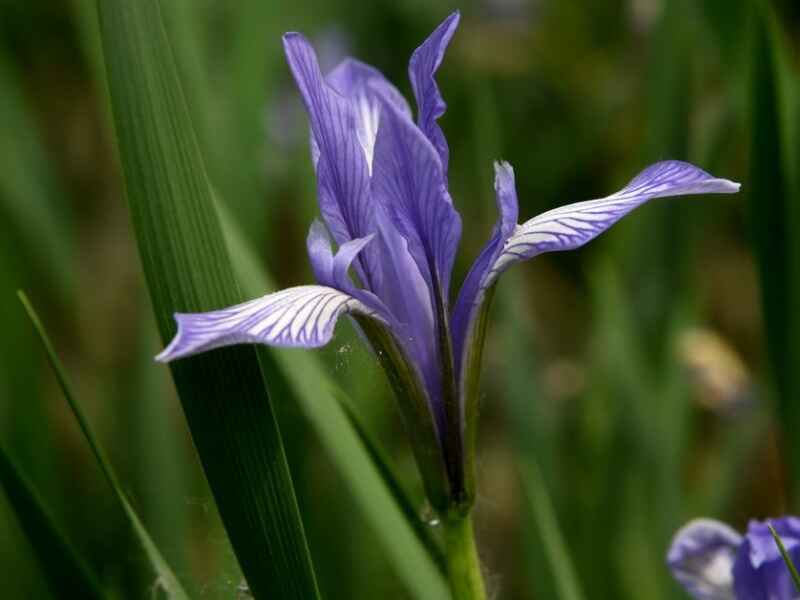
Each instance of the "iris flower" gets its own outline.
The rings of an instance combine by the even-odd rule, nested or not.
[[[699,519],[691,522],[676,533],[669,550],[667,560],[674,576],[693,598],[700,600],[797,600],[800,596],[792,581],[790,572],[768,527],[772,525],[780,537],[791,560],[796,564],[800,558],[800,520],[792,515],[767,521],[751,521],[744,537],[724,523],[708,519]]]
[[[490,300],[499,276],[513,265],[543,253],[575,249],[595,238],[633,209],[654,198],[692,194],[737,192],[740,186],[681,161],[658,162],[642,171],[624,188],[609,196],[556,208],[519,224],[514,170],[507,162],[496,162],[494,185],[498,215],[494,230],[466,276],[452,305],[450,296],[451,274],[463,224],[448,189],[449,149],[438,120],[447,108],[434,77],[460,19],[454,12],[412,54],[408,69],[416,106],[416,117],[399,91],[377,69],[353,59],[346,59],[324,76],[313,48],[302,34],[286,33],[283,38],[285,54],[308,113],[321,221],[311,224],[306,246],[317,284],[293,287],[217,311],[195,314],[176,314],[177,334],[157,359],[165,362],[231,344],[258,343],[272,346],[314,348],[330,342],[338,317],[348,314],[385,369],[396,395],[430,502],[441,513],[465,513],[474,501],[474,451],[479,369]]]

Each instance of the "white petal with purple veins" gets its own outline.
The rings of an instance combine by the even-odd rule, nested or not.
[[[383,320],[374,309],[349,295],[327,286],[309,285],[290,288],[247,302],[220,310],[202,313],[176,313],[175,318],[178,325],[177,333],[167,348],[155,358],[162,363],[223,346],[245,343],[260,343],[273,346],[310,348],[322,346],[330,341],[338,317],[345,313],[358,313]]]
[[[497,259],[484,283],[485,288],[494,283],[498,275],[514,263],[547,252],[575,249],[594,239],[635,208],[654,198],[682,195],[714,193],[736,193],[739,189],[739,184],[723,179],[716,178],[691,164],[679,161],[664,161],[653,165],[644,170],[623,189],[616,193],[604,198],[571,204],[548,211],[518,226],[507,241],[503,251]]]

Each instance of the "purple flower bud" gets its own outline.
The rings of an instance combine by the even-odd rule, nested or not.
[[[770,523],[779,535],[792,561],[796,563],[800,557],[800,519],[791,516],[761,522],[750,521],[746,535],[742,536],[723,523],[708,519],[699,519],[691,522],[676,533],[668,553],[667,562],[675,578],[693,598],[700,600],[797,600],[800,596],[794,585],[789,570],[768,527]]]

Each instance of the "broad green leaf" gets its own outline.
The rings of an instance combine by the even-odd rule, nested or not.
[[[157,0],[98,0],[100,29],[114,124],[129,206],[145,274],[162,340],[165,344],[175,334],[174,312],[204,311],[244,300],[237,285],[214,207],[205,167],[198,147]],[[171,369],[192,436],[229,537],[255,598],[315,598],[318,591],[279,431],[256,351],[248,346],[223,349],[176,362]]]
[[[405,585],[417,598],[426,600],[447,599],[449,595],[445,580],[437,567],[438,559],[420,540],[413,522],[416,515],[412,515],[399,504],[382,472],[382,466],[369,452],[336,396],[341,394],[313,353],[295,351],[264,349],[263,353],[270,365],[267,369],[272,378],[286,380],[285,389],[290,390],[336,465],[364,515],[370,522],[383,544],[383,550]],[[220,207],[221,218],[236,272],[250,298],[275,290],[275,286],[229,217]]]
[[[73,393],[65,371],[38,316],[24,293],[19,292],[19,297],[36,332],[40,339],[63,394],[106,480],[113,490],[141,545],[158,579],[158,587],[164,590],[172,600],[189,600],[187,595],[151,538],[123,491],[114,471],[90,426],[81,407]]]
[[[73,596],[90,600],[106,598],[94,575],[73,548],[30,483],[2,446],[0,446],[0,482],[26,536],[41,565],[43,575],[54,597],[62,597],[67,593]]]

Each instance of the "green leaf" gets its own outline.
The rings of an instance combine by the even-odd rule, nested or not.
[[[105,478],[113,490],[158,578],[158,586],[165,591],[172,600],[188,600],[188,596],[159,551],[124,493],[113,469],[91,428],[73,392],[65,371],[39,318],[29,301],[23,292],[19,292],[19,297],[35,330],[39,337],[63,394]]]
[[[26,536],[41,565],[45,580],[55,597],[63,597],[66,590],[71,595],[89,600],[106,598],[93,574],[71,545],[28,480],[3,447],[0,445],[0,482]]]
[[[529,500],[529,504],[538,533],[544,554],[548,562],[554,581],[559,600],[583,600],[584,596],[573,564],[559,526],[554,508],[546,488],[545,483],[538,466],[532,458],[522,461],[521,478]]]
[[[370,433],[342,392],[337,391],[335,395],[376,468],[380,474],[385,486],[389,491],[419,540],[424,546],[442,574],[446,575],[446,561],[444,553],[440,545],[432,534],[431,525],[420,518],[419,511],[413,504],[403,486],[395,475],[389,459],[380,445]]]
[[[369,520],[393,566],[407,588],[415,597],[426,600],[446,599],[450,597],[446,583],[437,566],[439,559],[421,539],[416,531],[418,516],[402,506],[382,473],[382,467],[369,452],[337,396],[342,394],[330,380],[328,375],[314,354],[307,352],[294,352],[263,348],[262,352],[269,365],[266,369],[273,381],[286,380],[285,389],[291,390],[293,400],[297,401],[348,485],[365,518]],[[220,206],[220,217],[238,278],[243,283],[248,296],[255,298],[276,288],[226,212]]]
[[[72,255],[68,219],[64,209],[67,204],[39,134],[37,125],[23,95],[21,81],[4,52],[0,50],[0,113],[0,153],[3,157],[3,175],[0,179],[0,216],[7,225],[6,230],[13,246],[50,284],[63,303],[70,300],[73,285],[70,259]]]
[[[793,562],[789,556],[781,539],[772,525],[768,523],[768,527],[777,545],[783,559],[790,572],[796,591],[800,592],[800,576]]]
[[[749,221],[760,275],[762,304],[767,342],[778,406],[795,482],[800,482],[800,438],[794,434],[800,427],[800,406],[796,401],[800,388],[796,374],[796,367],[800,358],[800,313],[796,310],[800,299],[800,237],[796,233],[800,223],[800,196],[796,159],[796,136],[792,137],[796,104],[792,105],[789,84],[797,77],[788,71],[787,51],[776,20],[764,3],[760,3],[753,29],[751,54],[750,101],[750,171],[745,186],[749,207]]]
[[[229,305],[242,300],[233,272],[212,199],[205,167],[201,157],[157,1],[98,0],[101,33],[111,103],[125,185],[138,245],[162,341],[167,342],[175,333],[174,313],[203,311]],[[313,598],[318,596],[315,578],[277,424],[256,351],[249,346],[223,349],[177,362],[171,370],[196,447],[225,526],[249,586],[256,598]]]

